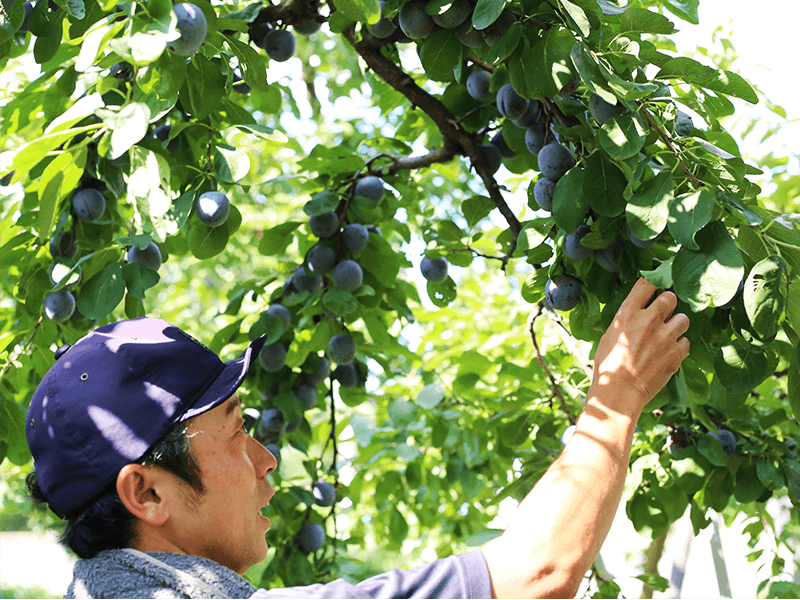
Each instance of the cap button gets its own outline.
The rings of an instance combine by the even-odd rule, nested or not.
[[[55,352],[54,354],[55,356],[56,361],[57,360],[67,351],[71,348],[71,344],[64,344],[58,348]]]

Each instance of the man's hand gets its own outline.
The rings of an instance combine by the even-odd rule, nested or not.
[[[677,304],[677,297],[671,292],[662,292],[648,307],[648,302],[657,288],[644,278],[640,278],[620,307],[609,328],[602,337],[595,355],[593,386],[611,386],[611,391],[636,390],[641,396],[639,410],[652,399],[678,369],[689,350],[689,341],[683,337],[689,326],[689,318],[682,313],[672,314]]]
[[[675,294],[663,292],[648,306],[657,287],[640,278],[620,307],[611,325],[601,339],[596,351],[593,381],[574,434],[561,454],[521,503],[513,521],[502,536],[489,543],[483,550],[488,565],[495,597],[573,597],[585,573],[595,559],[610,528],[621,498],[635,426],[643,407],[666,383],[679,367],[689,350],[689,342],[681,336],[688,330],[689,320],[684,314],[672,315],[677,303]]]

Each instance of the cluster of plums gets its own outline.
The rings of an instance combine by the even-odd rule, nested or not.
[[[80,267],[73,264],[79,250],[74,229],[56,233],[50,240],[49,249],[54,262],[50,266],[50,279],[53,286],[63,285],[61,289],[48,293],[44,299],[43,306],[46,317],[56,323],[61,323],[71,318],[76,310],[76,301],[72,292],[81,281]],[[71,213],[80,221],[87,223],[96,223],[106,211],[106,199],[94,180],[87,179],[86,184],[74,193],[71,202]],[[225,223],[230,213],[230,203],[228,198],[223,192],[211,191],[202,194],[198,197],[195,208],[195,213],[199,221],[209,227],[219,227]],[[157,244],[151,240],[143,249],[134,244],[126,251],[125,258],[126,263],[135,263],[157,272],[162,264],[162,254]]]

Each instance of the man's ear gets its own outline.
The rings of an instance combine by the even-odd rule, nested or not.
[[[116,486],[117,492],[123,504],[132,515],[153,526],[161,526],[169,516],[169,512],[166,500],[168,493],[165,486],[170,484],[164,471],[157,468],[135,464],[128,464],[121,469],[117,477]]]

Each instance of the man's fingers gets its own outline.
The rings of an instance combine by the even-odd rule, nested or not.
[[[674,335],[674,339],[680,338],[688,329],[690,325],[690,320],[688,316],[682,313],[677,313],[668,320],[667,324],[671,329]]]
[[[677,297],[673,292],[665,291],[658,296],[650,305],[647,310],[655,313],[661,321],[667,322],[677,305]]]
[[[642,277],[634,284],[628,295],[622,303],[619,310],[626,308],[632,310],[645,308],[648,302],[657,288],[657,287]]]

